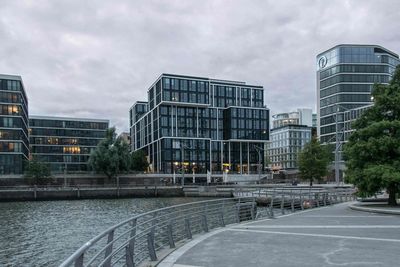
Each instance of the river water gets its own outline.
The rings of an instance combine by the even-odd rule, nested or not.
[[[0,203],[0,266],[57,266],[84,243],[109,227],[136,214],[167,206],[202,200],[198,198],[135,198],[133,199],[81,200],[65,201],[6,202]]]

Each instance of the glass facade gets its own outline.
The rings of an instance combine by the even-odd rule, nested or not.
[[[0,74],[0,175],[5,174],[23,174],[24,166],[29,157],[28,119],[28,101],[22,80],[20,76],[4,75]]]
[[[298,169],[298,153],[303,149],[304,145],[310,142],[312,134],[312,128],[304,125],[286,125],[281,127],[272,129],[271,132],[271,141],[269,145],[267,154],[271,165],[272,169]]]
[[[230,171],[237,173],[249,173],[256,170],[258,165],[258,147],[263,147],[269,137],[269,111],[264,105],[264,98],[263,87],[247,85],[243,82],[216,80],[205,78],[166,74],[162,74],[148,90],[148,102],[138,102],[131,108],[130,112],[141,103],[147,103],[146,113],[136,120],[131,120],[130,130],[131,136],[131,147],[133,151],[140,149],[144,150],[149,160],[152,171],[163,173],[172,173],[183,167],[187,172],[204,173],[211,171],[215,172]],[[263,156],[260,162],[264,163]]]
[[[31,155],[37,157],[39,160],[50,164],[52,173],[61,173],[82,172],[89,171],[88,160],[91,152],[105,136],[106,131],[110,123],[106,120],[84,119],[53,117],[32,116],[29,118],[30,134],[30,149]]]
[[[350,131],[351,120],[345,119],[345,113],[350,110],[363,110],[363,108],[372,104],[371,97],[371,91],[375,83],[387,84],[394,72],[396,66],[400,63],[398,55],[382,47],[374,45],[338,45],[318,55],[316,59],[317,71],[318,121],[318,134],[322,143],[334,143],[336,140],[336,132],[345,133],[338,135],[341,141],[346,141]],[[352,120],[358,118],[353,116]],[[336,126],[336,116],[338,123]],[[362,113],[357,112],[358,116]]]

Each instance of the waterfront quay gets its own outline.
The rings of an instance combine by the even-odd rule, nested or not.
[[[162,267],[185,267],[254,266],[305,266],[309,267],[332,266],[398,266],[399,260],[398,247],[400,243],[400,216],[357,211],[349,209],[349,203],[343,203],[335,205],[307,210],[278,216],[274,219],[268,218],[222,228],[199,237],[181,247],[162,260],[157,266]]]

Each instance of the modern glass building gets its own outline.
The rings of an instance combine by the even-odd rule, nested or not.
[[[25,162],[28,160],[29,156],[28,119],[28,102],[21,76],[6,75],[0,74],[0,175],[5,174],[22,174],[24,169]]]
[[[59,117],[35,116],[29,116],[30,136],[30,148],[31,156],[36,157],[41,161],[49,164],[53,173],[74,172],[82,172],[89,171],[88,160],[91,152],[105,136],[106,131],[109,126],[109,120],[86,119]]]
[[[398,55],[391,51],[383,47],[376,45],[349,45],[343,44],[334,47],[317,55],[316,61],[317,67],[317,76],[318,134],[322,143],[334,143],[336,140],[336,132],[343,132],[344,124],[344,113],[350,110],[361,108],[372,104],[371,97],[371,91],[375,83],[388,84],[396,66],[400,63]],[[339,135],[341,142],[347,140],[350,129],[347,129],[344,133]],[[336,126],[336,115],[338,123]]]
[[[137,102],[130,110],[131,123],[130,127],[132,151],[142,149],[146,154],[153,172],[162,173],[172,173],[183,167],[188,172],[200,173],[229,171],[236,173],[248,173],[255,172],[264,165],[263,147],[269,138],[269,109],[265,107],[263,87],[259,86],[249,85],[244,82],[218,80],[207,78],[168,74],[162,74],[150,87],[148,91],[148,102]],[[138,109],[147,111],[138,114]]]
[[[267,154],[272,170],[279,170],[298,169],[297,159],[298,161],[298,153],[303,149],[304,145],[311,141],[313,125],[312,118],[312,109],[298,109],[298,112],[281,113],[272,116],[273,127],[270,134],[270,142],[268,146]]]

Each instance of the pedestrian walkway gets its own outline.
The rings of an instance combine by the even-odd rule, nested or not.
[[[157,265],[161,267],[188,267],[251,266],[357,266],[398,266],[400,259],[399,251],[400,241],[400,216],[369,213],[352,210],[348,207],[348,202],[337,205],[302,211],[281,216],[275,219],[265,219],[219,229],[195,239],[173,252]]]
[[[388,204],[384,204],[381,202],[361,202],[353,204],[349,207],[354,210],[369,212],[396,215],[400,215],[400,208],[399,206],[393,207],[386,205]]]

